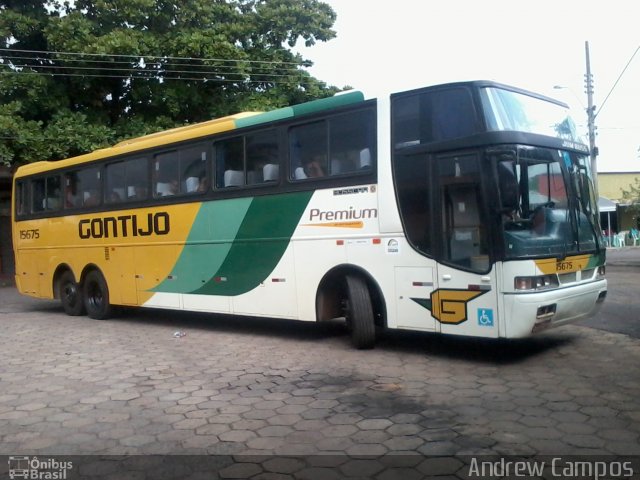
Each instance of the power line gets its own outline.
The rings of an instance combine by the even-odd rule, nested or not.
[[[288,81],[282,80],[262,80],[240,79],[228,79],[201,77],[179,77],[157,76],[144,76],[122,75],[89,74],[81,73],[77,74],[73,73],[58,73],[42,72],[6,71],[0,71],[0,75],[31,75],[40,76],[63,77],[78,77],[101,78],[127,79],[132,80],[138,79],[163,81],[198,81],[203,82],[232,83],[263,83],[286,84],[290,85],[293,84],[307,83],[306,79],[293,80]]]
[[[612,87],[606,96],[604,100],[600,106],[598,110],[594,115],[594,118],[599,114],[606,102],[624,74],[636,55],[640,49],[640,45],[635,51],[620,74]]]
[[[153,70],[119,67],[113,68],[96,66],[96,67],[67,66],[49,65],[14,64],[10,65],[4,65],[13,68],[24,68],[37,70],[39,69],[73,70],[78,71],[82,70],[95,71],[99,72],[104,71],[130,72],[138,74],[144,74],[151,75],[151,79],[160,75],[185,73],[190,74],[217,75],[222,76],[230,74],[243,75],[243,73],[235,71],[223,72],[214,70],[208,71],[178,70],[164,68],[157,70]],[[285,77],[294,77],[296,74],[257,73],[252,73],[246,72],[246,76]]]
[[[233,59],[217,58],[180,57],[156,55],[130,54],[87,53],[77,52],[49,51],[2,48],[0,48],[0,51],[53,55],[86,56],[95,57],[129,58],[146,59],[144,58],[163,60],[163,59],[172,60],[209,61],[213,62],[261,64],[282,65],[309,66],[302,62],[273,61],[263,60]]]
[[[0,71],[0,74],[21,74],[32,75],[37,74],[62,77],[116,78],[127,79],[134,78],[171,80],[225,82],[260,83],[305,83],[304,70],[288,73],[275,73],[254,71],[238,72],[237,67],[259,67],[263,66],[291,68],[291,66],[304,67],[304,62],[296,62],[211,58],[179,57],[151,55],[131,55],[32,50],[0,48],[0,52],[12,53],[0,58],[9,63],[0,63],[0,67],[32,69],[32,72]],[[188,63],[175,63],[168,60],[196,62],[217,62],[223,65],[212,65]],[[81,66],[69,66],[69,63],[101,64],[95,67]],[[39,54],[50,55],[67,55],[77,58],[50,58]],[[96,60],[95,57],[107,57],[110,66],[104,66],[105,60]],[[48,69],[56,69],[58,73],[41,72]],[[29,56],[21,55],[13,55],[13,53],[34,54]],[[32,64],[27,61],[47,63],[48,64]],[[94,71],[98,74],[85,73],[80,71]],[[146,67],[157,67],[159,70],[150,70]],[[58,70],[68,70],[76,73],[61,72]],[[159,60],[154,62],[145,62],[152,59]],[[175,68],[186,68],[189,70],[179,70]],[[286,82],[282,82],[281,79],[291,79]],[[121,67],[116,65],[125,65],[130,68]],[[21,64],[13,61],[22,60]],[[132,60],[117,60],[128,58]],[[85,56],[92,57],[86,60]],[[134,67],[138,64],[140,69]],[[190,75],[185,77],[180,74]]]
[[[140,65],[140,59],[134,62],[132,61],[124,61],[112,60],[108,61],[102,60],[76,59],[54,58],[56,59],[45,58],[34,56],[11,56],[4,57],[5,60],[10,60],[12,65],[14,60],[26,60],[41,61],[51,63],[56,63],[60,62],[65,63],[98,64],[103,65],[108,62],[110,67],[118,64],[130,66],[135,65]],[[173,63],[169,62],[165,63],[157,62],[145,62],[143,67],[155,67],[153,66],[166,67],[168,66],[175,67],[210,68],[214,67],[213,65],[198,65],[191,63]],[[215,65],[216,69],[226,69],[235,72],[238,67],[234,65]],[[38,66],[36,65],[28,65],[31,66]],[[101,67],[104,68],[110,68],[108,67]]]

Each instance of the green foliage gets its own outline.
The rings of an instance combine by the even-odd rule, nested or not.
[[[335,12],[320,0],[74,0],[0,0],[0,161],[8,164],[21,164],[43,159],[54,160],[83,153],[121,140],[184,124],[197,122],[245,110],[267,110],[331,95],[338,90],[312,77],[303,69],[309,63],[290,49],[299,41],[307,45],[334,38]]]
[[[628,210],[632,212],[634,216],[635,215],[640,215],[640,178],[636,177],[634,183],[629,185],[628,189],[622,189],[622,198],[625,202],[629,204]]]

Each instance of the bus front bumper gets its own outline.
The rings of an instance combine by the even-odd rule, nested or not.
[[[522,338],[546,329],[577,321],[592,316],[598,312],[606,296],[607,290],[607,283],[605,279],[592,282],[549,291],[505,294],[504,298],[505,308],[505,326],[504,330],[506,338]]]

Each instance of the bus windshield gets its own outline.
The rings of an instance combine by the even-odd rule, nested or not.
[[[581,139],[577,134],[575,124],[569,113],[568,109],[561,104],[500,88],[487,87],[480,89],[480,93],[487,129],[491,131],[517,131],[545,135],[581,143]]]
[[[592,252],[596,250],[599,230],[596,202],[589,169],[588,157],[574,153],[549,148],[518,146],[509,151],[496,152],[498,179],[502,208],[502,227],[506,259],[552,255],[562,259],[570,254]]]

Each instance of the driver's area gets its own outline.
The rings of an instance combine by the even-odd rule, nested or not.
[[[551,255],[561,257],[577,252],[578,244],[573,233],[572,221],[577,223],[579,231],[581,224],[588,225],[588,221],[582,212],[577,212],[576,218],[572,219],[571,208],[567,191],[567,183],[557,153],[550,149],[539,148],[520,147],[510,154],[502,152],[496,162],[504,237],[505,258],[519,258]]]

